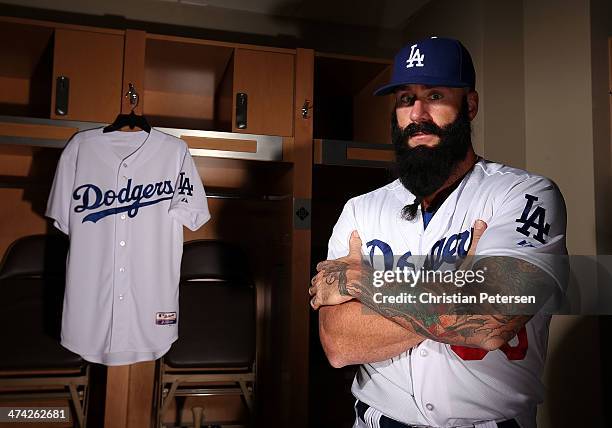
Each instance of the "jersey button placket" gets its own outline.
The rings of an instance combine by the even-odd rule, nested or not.
[[[433,426],[437,426],[439,422],[436,417],[437,415],[435,405],[429,400],[433,397],[429,388],[429,381],[423,375],[425,372],[424,368],[430,365],[436,365],[436,354],[431,349],[427,349],[427,345],[424,343],[419,345],[417,349],[411,355],[411,370],[414,395],[414,402],[429,425]],[[433,357],[434,361],[430,361]]]
[[[120,221],[117,227],[120,250],[119,262],[116,274],[118,277],[118,284],[120,284],[119,293],[118,297],[120,301],[124,301],[128,285],[128,279],[126,273],[126,268],[129,252],[129,248],[127,248],[128,227],[127,220],[127,216],[124,211],[119,215]],[[120,189],[126,186],[128,180],[127,171],[128,163],[122,162],[119,183],[117,191],[117,195],[119,193]],[[129,205],[128,201],[125,205]]]
[[[129,317],[129,301],[128,296],[129,284],[129,280],[127,268],[128,264],[130,247],[128,240],[128,228],[129,224],[128,217],[126,212],[120,212],[115,218],[115,228],[116,234],[115,238],[116,246],[115,270],[113,274],[115,286],[114,293],[113,339],[114,351],[121,351],[127,349],[128,345]],[[127,184],[129,175],[128,172],[128,163],[122,162],[119,168],[116,190],[117,195]],[[119,209],[123,206],[129,205],[129,202],[120,203],[117,199],[114,206]]]

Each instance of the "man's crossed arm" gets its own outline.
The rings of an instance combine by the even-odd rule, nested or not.
[[[374,284],[372,266],[363,260],[361,252],[361,241],[356,231],[351,235],[348,256],[339,259],[324,261],[317,265],[318,273],[312,280],[309,292],[312,297],[311,305],[315,310],[325,306],[320,315],[320,329],[321,341],[331,363],[336,366],[379,361],[393,357],[427,339],[447,344],[476,347],[488,350],[495,350],[510,340],[531,317],[533,307],[523,308],[519,305],[492,305],[487,302],[467,306],[457,303],[434,305],[414,299],[412,303],[402,304],[376,303],[373,295],[381,291]],[[520,295],[537,293],[536,302],[545,302],[557,287],[551,277],[533,264],[512,257],[488,257],[478,261],[471,269],[486,271],[486,281],[477,287],[489,294]],[[440,295],[448,284],[421,282],[412,288],[406,288],[404,284],[390,284],[385,286],[387,294],[403,292],[413,293],[430,292],[435,295]],[[479,220],[475,223],[471,246],[461,269],[468,267],[469,260],[474,256],[479,239],[486,229],[486,223]],[[469,287],[464,294],[470,294]]]

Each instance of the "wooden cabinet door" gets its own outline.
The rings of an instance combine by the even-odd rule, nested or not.
[[[61,29],[57,29],[55,35],[51,118],[73,120],[101,122],[108,123],[113,121],[121,109],[122,95],[121,91],[122,83],[124,36],[120,34]],[[65,76],[69,78],[69,93],[67,115],[58,115],[56,111],[56,84],[58,76]]]
[[[250,50],[238,48],[235,52],[234,63],[234,79],[232,127],[233,132],[270,135],[287,136],[293,136],[294,82],[294,70],[295,54],[272,52],[260,50]],[[247,93],[247,127],[243,129],[236,128],[236,93]]]

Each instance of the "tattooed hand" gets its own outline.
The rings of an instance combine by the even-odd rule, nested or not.
[[[361,250],[362,242],[356,230],[352,232],[349,242],[349,254],[345,257],[334,260],[321,261],[317,266],[318,273],[311,281],[312,286],[309,289],[309,293],[312,298],[310,302],[312,308],[316,310],[325,305],[337,305],[348,301],[354,298],[356,289],[361,285],[372,282],[373,270],[371,266],[363,261]]]

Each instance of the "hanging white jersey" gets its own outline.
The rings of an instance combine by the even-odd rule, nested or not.
[[[69,141],[60,158],[48,203],[46,215],[55,220],[55,226],[70,237],[61,337],[61,344],[89,361],[112,365],[126,364],[159,358],[169,349],[178,332],[178,289],[183,243],[183,224],[194,231],[210,218],[203,185],[184,141],[156,130],[135,132],[104,132],[100,128],[77,133]]]

